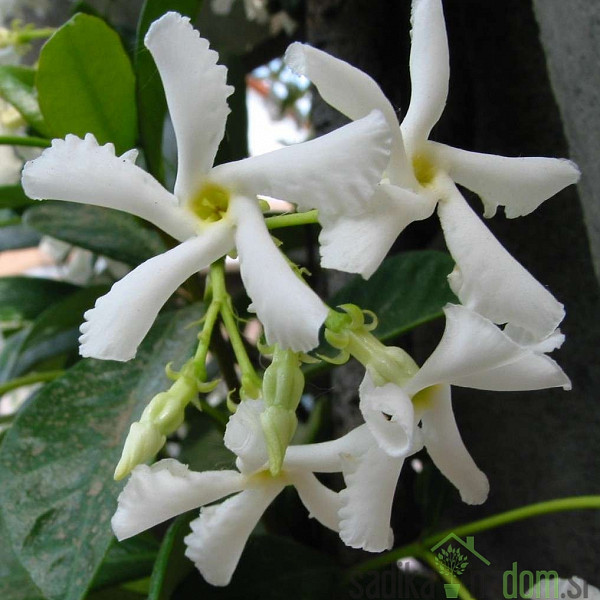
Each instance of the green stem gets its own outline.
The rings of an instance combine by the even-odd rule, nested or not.
[[[198,338],[199,341],[197,349],[193,359],[200,377],[204,382],[207,378],[206,369],[206,359],[208,352],[213,330],[219,315],[221,308],[221,302],[213,298],[209,306],[204,319],[203,328]]]
[[[51,141],[47,139],[38,137],[16,136],[0,136],[0,145],[5,145],[26,146],[46,148],[51,146]]]
[[[363,572],[376,569],[395,562],[400,559],[407,556],[416,556],[421,554],[431,546],[451,533],[460,537],[491,529],[514,522],[541,515],[571,510],[592,509],[600,509],[600,495],[590,496],[569,497],[536,503],[508,511],[427,536],[422,540],[400,547],[354,567],[354,571]]]
[[[424,551],[417,555],[417,556],[429,564],[430,567],[440,575],[442,579],[448,583],[459,583],[459,588],[458,595],[461,600],[475,600],[467,588],[458,577],[450,575],[451,576],[446,575],[439,570],[434,557],[429,551]]]
[[[25,376],[13,379],[2,384],[0,384],[0,395],[17,388],[36,383],[50,381],[64,374],[64,370],[56,370],[52,371],[48,371],[37,373],[32,373]]]
[[[224,259],[211,264],[211,278],[213,293],[213,300],[220,302],[220,314],[228,334],[231,345],[242,373],[242,386],[259,390],[261,386],[261,379],[256,372],[248,355],[233,312],[231,304],[231,299],[226,290],[224,264]]]
[[[318,222],[318,210],[311,210],[306,212],[286,214],[269,217],[265,219],[268,230],[286,227],[313,224]]]
[[[41,39],[45,39],[50,37],[58,30],[55,28],[40,28],[38,29],[26,29],[19,31],[16,35],[16,44],[22,44],[27,43],[34,40]]]

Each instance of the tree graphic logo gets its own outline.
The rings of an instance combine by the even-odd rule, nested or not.
[[[467,551],[488,566],[490,562],[474,550],[474,539],[471,535],[464,540],[452,533],[430,549],[434,555],[436,565],[441,576],[448,582],[444,586],[446,598],[457,598],[460,590],[460,583],[454,580],[463,574],[469,563],[469,559],[466,555]],[[448,542],[448,546],[443,546]]]

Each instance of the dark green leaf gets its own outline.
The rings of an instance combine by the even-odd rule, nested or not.
[[[9,309],[13,315],[15,310],[22,319],[29,320],[33,319],[50,306],[60,300],[66,295],[75,291],[76,287],[70,284],[47,279],[19,276],[0,278],[0,320],[4,320],[3,315],[5,310]]]
[[[40,232],[108,257],[135,266],[156,255],[165,251],[167,247],[157,232],[144,226],[138,219],[126,213],[110,209],[67,202],[52,202],[48,201],[29,208],[24,215],[24,220],[27,225]]]
[[[72,294],[50,306],[39,315],[32,324],[22,342],[16,350],[16,355],[9,368],[1,368],[2,363],[0,360],[0,381],[4,381],[21,375],[33,367],[39,368],[40,363],[58,355],[66,353],[76,354],[79,335],[79,327],[83,320],[83,314],[87,309],[92,307],[97,297],[108,291],[108,286],[95,286],[90,288],[79,289]]]
[[[223,445],[223,433],[217,429],[211,419],[205,414],[198,411],[194,407],[190,407],[185,421],[190,425],[189,433],[182,442],[182,447],[179,459],[195,471],[229,469],[234,468],[235,455]]]
[[[197,576],[188,578],[182,588],[177,590],[175,597],[179,600],[195,599],[212,600],[280,600],[284,597],[288,600],[331,600],[334,596],[334,591],[340,581],[341,571],[328,556],[286,538],[263,535],[258,535],[250,538],[243,553],[239,564],[229,585],[223,588],[212,587]]]
[[[0,453],[0,504],[14,552],[40,590],[51,600],[78,600],[84,597],[111,543],[110,518],[116,507],[116,498],[122,486],[111,479],[131,422],[137,418],[151,397],[168,386],[163,366],[173,359],[178,367],[190,354],[198,333],[190,324],[198,320],[200,313],[198,306],[162,316],[140,348],[136,360],[125,363],[90,360],[81,361],[62,377],[45,386],[20,412],[3,442]]]
[[[35,83],[35,69],[29,67],[9,65],[0,66],[0,96],[5,100],[16,108],[27,122],[39,132],[45,135],[48,131],[39,107],[36,94]]]
[[[132,67],[117,33],[99,18],[79,13],[59,29],[41,49],[36,80],[40,108],[53,137],[63,137],[70,132],[82,137],[87,133],[93,133],[100,144],[114,142],[118,154],[130,149],[135,145],[137,134],[137,120],[135,100],[135,82]]]
[[[379,325],[373,332],[380,340],[388,340],[406,332],[421,324],[442,316],[442,307],[449,302],[457,301],[447,282],[447,276],[454,267],[453,259],[447,254],[435,251],[412,251],[393,256],[385,260],[373,276],[367,282],[357,276],[331,299],[330,304],[334,306],[346,303],[356,304],[363,309],[373,310],[378,315]]]
[[[31,204],[34,202],[25,195],[21,185],[2,185],[0,188],[0,208],[17,208]]]
[[[10,545],[6,541],[9,537],[0,515],[0,597],[3,600],[44,600],[43,596],[33,582],[14,554]]]
[[[168,11],[175,11],[195,19],[202,1],[198,0],[146,0],[139,19],[137,32],[135,69],[137,84],[137,92],[140,138],[149,170],[159,181],[164,182],[164,171],[162,155],[162,145],[164,121],[167,111],[167,106],[163,88],[156,66],[149,52],[144,45],[144,38],[151,23],[159,18]]]
[[[150,575],[160,547],[159,543],[152,534],[146,532],[122,542],[113,541],[93,582],[93,588],[98,589],[138,579]]]
[[[53,339],[59,333],[73,329],[77,330],[82,322],[84,312],[93,306],[96,299],[108,291],[109,286],[95,286],[79,289],[72,294],[49,307],[36,319],[23,345],[23,350],[30,348]]]
[[[33,247],[38,245],[41,238],[40,234],[36,231],[26,226],[20,225],[14,225],[12,226],[5,227],[0,230],[0,251]]]
[[[175,589],[179,584],[194,568],[193,563],[183,555],[186,547],[182,539],[190,532],[189,522],[197,517],[197,511],[192,511],[179,516],[171,525],[164,538],[152,574],[148,600],[168,600]]]

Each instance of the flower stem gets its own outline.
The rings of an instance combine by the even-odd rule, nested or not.
[[[47,139],[39,137],[27,136],[0,136],[0,145],[5,145],[26,146],[46,148],[51,146],[51,141]]]
[[[59,377],[64,374],[64,370],[55,370],[53,371],[48,371],[37,373],[31,373],[22,377],[16,378],[6,382],[0,385],[0,395],[17,388],[36,383],[50,381]]]
[[[420,555],[431,546],[451,533],[459,537],[472,534],[491,529],[507,524],[541,515],[557,512],[586,509],[600,509],[600,495],[590,496],[569,497],[536,503],[501,513],[450,529],[429,535],[423,539],[393,550],[356,566],[353,571],[363,572],[379,568],[395,562],[403,557]]]
[[[248,355],[234,315],[231,302],[231,298],[226,290],[224,263],[223,259],[211,264],[211,282],[212,286],[213,300],[219,303],[219,310],[237,361],[242,373],[242,387],[253,397],[257,397],[262,381],[256,372]]]
[[[27,43],[34,40],[41,39],[45,39],[50,37],[58,30],[55,28],[48,28],[30,29],[26,28],[15,34],[17,44],[22,44]]]
[[[318,222],[318,210],[311,210],[306,212],[286,214],[269,217],[265,219],[268,230],[286,227],[313,224]]]

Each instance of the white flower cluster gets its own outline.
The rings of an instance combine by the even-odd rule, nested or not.
[[[353,547],[377,552],[393,546],[390,515],[395,487],[405,459],[425,447],[440,471],[455,485],[465,503],[484,503],[490,486],[464,446],[453,415],[450,386],[502,391],[570,387],[569,379],[547,354],[564,341],[558,327],[564,315],[563,306],[507,253],[465,201],[455,183],[468,187],[482,197],[487,217],[501,204],[510,218],[527,214],[560,189],[578,180],[578,168],[570,161],[547,158],[507,158],[464,151],[427,140],[446,103],[449,72],[448,48],[441,0],[412,0],[411,103],[402,123],[376,83],[363,72],[308,45],[292,44],[286,55],[287,64],[313,81],[323,98],[354,121],[324,137],[242,161],[212,167],[229,109],[225,67],[217,65],[217,55],[182,16],[169,12],[152,25],[145,40],[161,75],[178,144],[178,174],[173,194],[135,164],[135,150],[117,157],[111,144],[100,146],[92,135],[57,140],[23,171],[23,186],[28,196],[81,202],[128,211],[156,225],[181,242],[177,247],[144,263],[119,281],[85,316],[81,340],[81,355],[122,361],[131,359],[165,301],[190,276],[235,249],[240,257],[241,275],[256,315],[263,324],[267,343],[283,352],[304,353],[317,346],[322,325],[329,343],[362,362],[366,372],[358,393],[365,423],[342,438],[324,443],[287,447],[274,468],[264,424],[265,398],[244,400],[229,421],[224,444],[237,455],[237,469],[196,473],[172,459],[135,467],[119,501],[112,528],[121,540],[194,507],[203,507],[186,539],[187,553],[209,583],[225,585],[230,581],[246,541],[266,507],[285,486],[294,485],[309,513]],[[300,212],[316,208],[322,228],[319,247],[324,267],[371,276],[400,232],[411,222],[429,217],[436,209],[456,267],[448,279],[461,304],[445,306],[446,329],[436,349],[420,368],[399,348],[386,348],[373,337],[356,306],[334,314],[292,269],[269,235],[258,201],[258,194],[294,202]],[[298,377],[288,384],[296,359],[273,388],[276,403],[287,393],[298,395]],[[337,494],[322,484],[314,473],[342,472],[346,487]]]

